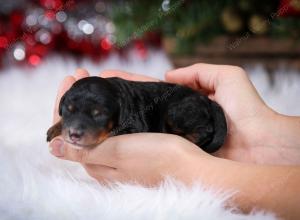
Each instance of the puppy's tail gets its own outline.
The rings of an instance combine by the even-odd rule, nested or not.
[[[211,102],[211,110],[213,119],[214,129],[214,135],[212,140],[209,144],[205,146],[205,151],[209,153],[212,153],[216,151],[224,144],[226,136],[227,136],[227,125],[225,116],[223,111],[220,105],[219,105],[215,102]]]

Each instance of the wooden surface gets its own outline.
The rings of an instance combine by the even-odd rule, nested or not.
[[[200,62],[219,64],[225,64],[242,66],[246,66],[258,64],[263,64],[268,70],[273,70],[283,65],[289,68],[300,69],[300,40],[270,39],[265,37],[255,38],[245,35],[245,36],[238,38],[220,37],[208,44],[204,45],[198,45],[193,54],[189,55],[175,55],[170,49],[170,42],[168,42],[166,49],[174,65],[177,67],[185,66]]]

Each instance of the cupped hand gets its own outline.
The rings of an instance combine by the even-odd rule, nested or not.
[[[185,85],[197,90],[201,91],[209,96],[209,98],[220,104],[225,112],[228,126],[228,136],[225,143],[217,153],[213,154],[219,157],[243,162],[268,163],[278,162],[278,149],[268,141],[272,138],[272,134],[267,134],[276,115],[263,101],[258,94],[256,90],[248,78],[246,72],[241,68],[233,66],[202,64],[196,64],[191,66],[170,71],[166,73],[166,81],[179,84]],[[103,72],[103,76],[116,76],[132,80],[155,80],[140,75],[127,73],[119,71],[111,71]]]
[[[157,185],[166,176],[171,176],[187,184],[192,184],[198,179],[205,185],[224,190],[233,190],[237,192],[229,204],[237,204],[242,211],[249,212],[255,207],[271,210],[280,216],[295,220],[299,215],[299,200],[297,196],[300,173],[298,166],[268,166],[239,163],[214,157],[204,152],[197,146],[183,138],[175,135],[154,133],[140,133],[136,134],[121,135],[109,138],[94,148],[77,149],[70,144],[65,142],[60,136],[53,139],[50,144],[50,150],[52,154],[62,159],[80,162],[91,176],[103,183],[119,181],[120,182],[131,182],[151,186]],[[168,81],[187,85],[199,90],[204,90],[210,98],[216,101],[224,108],[227,118],[230,133],[226,143],[218,155],[224,157],[238,160],[264,163],[275,155],[265,154],[272,152],[263,148],[270,146],[270,138],[276,139],[272,133],[267,134],[265,128],[268,132],[273,125],[270,121],[276,114],[263,103],[243,70],[235,67],[199,64],[169,72],[166,76]],[[65,78],[59,90],[54,113],[54,123],[59,119],[57,107],[61,97],[72,85],[77,80],[90,75],[84,70],[78,70],[75,75]],[[117,71],[109,71],[102,73],[104,77],[116,76],[131,80],[148,81],[158,81],[155,79]],[[289,132],[284,135],[299,141],[298,134],[300,118],[296,118],[297,122],[294,117],[291,123],[286,121],[295,132]],[[299,142],[295,141],[295,145],[299,146]],[[270,183],[272,187],[272,193],[270,193]],[[260,157],[259,153],[266,157]],[[280,163],[280,159],[274,162]],[[277,152],[278,147],[274,147]]]
[[[188,184],[193,182],[194,178],[199,178],[199,174],[195,175],[195,170],[199,171],[201,162],[205,163],[213,158],[202,150],[197,146],[183,138],[179,136],[169,134],[149,133],[140,133],[136,134],[121,135],[109,138],[96,147],[91,148],[79,149],[63,140],[61,136],[54,138],[50,144],[50,150],[52,154],[62,159],[74,161],[81,163],[89,175],[103,183],[114,182],[136,182],[148,186],[152,186],[158,184],[166,176],[170,176],[180,180]],[[64,93],[69,89],[76,80],[90,76],[86,70],[78,69],[74,76],[69,76],[64,79],[61,85],[57,96],[54,113],[54,123],[59,120],[58,110],[59,102]],[[101,74],[102,77],[120,77],[127,80],[146,81],[159,81],[157,79],[135,74],[118,71],[106,71]]]
[[[216,156],[239,161],[248,162],[282,164],[282,154],[289,158],[285,151],[280,150],[274,143],[274,135],[272,131],[272,126],[277,119],[277,114],[267,107],[259,96],[243,70],[237,67],[202,64],[192,66],[171,71],[166,74],[166,80],[174,83],[183,84],[204,92],[212,99],[219,103],[223,108],[226,114],[229,130],[229,134],[225,144],[216,154]],[[181,180],[191,182],[193,178],[190,172],[199,169],[199,165],[211,161],[213,157],[205,153],[195,145],[180,137],[174,135],[160,134],[131,134],[107,139],[104,143],[110,151],[110,159],[117,158],[120,163],[114,164],[98,162],[96,151],[101,153],[102,144],[91,151],[85,150],[81,151],[68,144],[64,143],[61,137],[56,138],[49,144],[53,154],[62,158],[81,162],[89,174],[100,181],[108,180],[123,181],[137,181],[149,185],[159,181],[163,175],[175,176]],[[86,70],[78,70],[74,76],[69,76],[63,81],[57,97],[54,118],[55,123],[59,118],[57,108],[60,99],[76,80],[89,76]],[[120,77],[128,80],[145,81],[158,81],[158,79],[150,78],[145,76],[112,70],[103,72],[101,77]],[[95,154],[94,160],[87,162],[85,158]],[[205,170],[198,172],[197,177],[201,174],[206,172]],[[218,164],[215,159],[211,167]],[[58,148],[59,143],[64,148]],[[159,141],[162,137],[164,142]],[[118,159],[123,155],[122,160]],[[205,166],[208,171],[209,167]]]
[[[299,164],[300,160],[296,158],[300,153],[300,149],[290,143],[294,137],[290,137],[292,132],[288,132],[292,126],[288,119],[275,112],[266,105],[258,94],[257,91],[247,76],[246,72],[241,67],[222,65],[200,64],[196,64],[191,66],[170,71],[166,75],[166,80],[170,82],[186,85],[195,89],[204,91],[210,98],[220,104],[225,112],[228,126],[228,136],[224,146],[214,155],[224,158],[238,161],[265,164]]]
[[[61,159],[64,159],[81,163],[86,170],[88,174],[102,183],[125,182],[138,183],[147,186],[154,186],[159,184],[167,175],[188,184],[193,182],[195,178],[194,171],[197,170],[197,178],[200,178],[199,173],[205,174],[208,170],[206,166],[205,170],[200,172],[201,168],[200,164],[205,164],[213,158],[195,145],[185,139],[175,135],[154,133],[139,133],[135,134],[121,135],[108,138],[98,146],[91,148],[76,149],[70,144],[64,141],[59,137],[55,138],[50,144],[53,154]]]
[[[166,75],[166,81],[179,84],[185,85],[205,93],[213,100],[220,104],[225,112],[228,126],[228,136],[224,145],[213,155],[220,157],[237,161],[264,164],[300,164],[300,147],[296,144],[300,141],[295,135],[299,129],[293,122],[294,119],[283,116],[274,111],[266,105],[249,79],[246,72],[240,67],[224,65],[196,64],[191,66],[170,71]],[[157,81],[157,79],[149,78],[141,75],[112,70],[103,72],[102,76],[107,77],[116,76],[130,80],[145,81]]]

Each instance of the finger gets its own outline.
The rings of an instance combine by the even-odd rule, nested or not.
[[[136,81],[148,81],[157,82],[161,80],[154,78],[139,74],[130,73],[122,71],[116,70],[106,70],[101,73],[100,76],[105,78],[112,77],[119,77],[127,80]]]
[[[74,76],[76,80],[76,81],[81,79],[84,78],[89,77],[89,75],[88,71],[84,69],[78,68],[75,73]]]
[[[221,78],[233,72],[239,72],[243,69],[234,66],[218,65],[199,63],[194,65],[169,71],[165,76],[166,80],[173,83],[177,83],[189,86],[195,89],[204,89],[208,91],[215,91]]]
[[[93,164],[101,165],[112,168],[116,168],[116,162],[114,150],[114,146],[107,144],[103,146],[101,144],[97,146],[92,148],[84,147],[80,147],[80,148],[73,145],[64,141],[61,136],[58,136],[51,141],[49,147],[49,151],[55,156],[60,158],[61,159],[70,160],[75,162]],[[102,142],[105,143],[106,141]]]
[[[88,174],[92,177],[96,179],[100,182],[106,184],[109,182],[117,181],[118,179],[118,173],[116,169],[109,167],[101,165],[89,164],[82,164]]]
[[[55,103],[54,111],[53,116],[53,122],[54,124],[58,122],[60,118],[59,114],[58,113],[59,103],[62,97],[66,91],[70,89],[70,88],[73,84],[75,82],[75,78],[72,76],[68,76],[64,78],[64,79],[61,83],[59,87],[58,92]]]
[[[61,159],[69,160],[82,163],[102,165],[113,168],[117,168],[119,163],[121,159],[120,155],[124,156],[131,153],[130,149],[139,149],[143,152],[143,147],[153,143],[153,139],[156,139],[159,134],[159,139],[163,140],[168,137],[165,133],[161,138],[161,134],[152,133],[142,134],[137,134],[121,135],[112,137],[107,139],[100,144],[92,148],[80,148],[73,145],[67,142],[65,142],[61,136],[56,137],[50,142],[49,149],[52,154],[57,157]],[[139,145],[141,147],[136,148],[135,145]],[[127,148],[131,145],[132,147]],[[128,149],[129,150],[123,150]]]

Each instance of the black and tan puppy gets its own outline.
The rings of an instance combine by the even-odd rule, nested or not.
[[[129,81],[119,78],[88,77],[77,81],[65,94],[60,101],[59,112],[62,120],[49,129],[47,133],[47,141],[51,141],[55,137],[61,134],[66,141],[80,147],[92,147],[102,142],[107,137],[124,134],[144,132],[154,132],[169,133],[179,135],[191,141],[208,153],[214,152],[220,148],[224,142],[227,132],[226,122],[223,111],[219,105],[202,94],[184,86],[162,82],[139,82]]]

